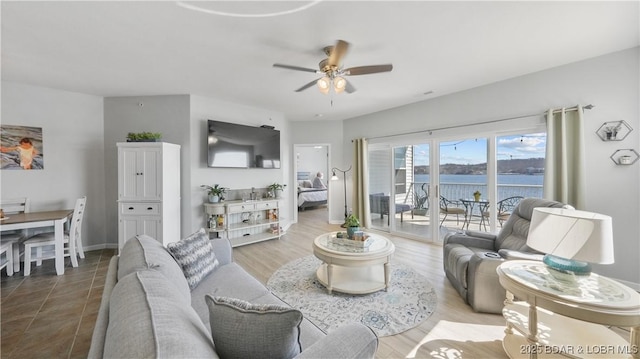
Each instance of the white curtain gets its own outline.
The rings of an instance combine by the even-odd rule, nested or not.
[[[547,112],[547,142],[544,181],[544,198],[558,201],[572,205],[577,209],[584,209],[586,192],[584,136],[584,122],[583,109],[580,105],[574,110],[562,109],[558,112],[551,109]]]
[[[368,165],[368,146],[366,138],[354,140],[355,148],[354,152],[355,156],[354,160],[355,166],[353,178],[353,214],[359,218],[362,226],[369,228],[371,227],[370,208],[368,190],[369,186]]]

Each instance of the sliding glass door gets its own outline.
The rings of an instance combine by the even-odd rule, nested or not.
[[[418,141],[411,144],[375,144],[369,146],[369,198],[373,228],[420,240],[440,243],[448,232],[467,230],[497,232],[522,197],[542,197],[542,176],[544,168],[545,133],[532,134],[496,135],[477,137],[455,137]]]
[[[369,194],[371,226],[375,229],[389,232],[391,223],[389,215],[389,200],[392,189],[392,156],[391,147],[387,145],[370,145],[368,155],[369,179]]]
[[[435,223],[431,217],[433,212],[430,208],[438,208],[431,206],[429,196],[433,191],[429,176],[430,166],[430,143],[396,146],[387,145],[369,146],[369,190],[370,212],[373,228],[394,233],[399,233],[405,236],[423,240],[429,240],[433,237],[431,224]]]
[[[487,138],[464,138],[447,141],[439,142],[440,155],[439,160],[439,196],[440,218],[440,237],[450,231],[473,229],[474,230],[487,231],[489,202],[488,183]]]

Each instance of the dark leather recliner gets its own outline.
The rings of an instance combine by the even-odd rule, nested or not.
[[[463,233],[450,233],[445,236],[443,246],[443,263],[446,276],[461,296],[476,312],[501,313],[506,293],[499,282],[496,269],[503,261],[510,259],[529,259],[542,260],[542,254],[528,247],[526,243],[532,214],[535,207],[556,207],[573,208],[560,202],[534,198],[526,198],[521,200],[507,220],[498,235],[483,232],[467,231]]]

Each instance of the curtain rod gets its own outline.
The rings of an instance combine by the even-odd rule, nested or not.
[[[537,116],[545,115],[548,113],[546,112],[539,114],[541,113],[532,114],[500,119],[481,122],[471,124],[457,125],[450,126],[432,129],[415,131],[396,134],[372,137],[366,139],[376,139],[415,134],[426,133],[430,133],[436,131],[456,128],[465,127],[473,125],[479,125],[495,123],[512,120],[532,117]],[[570,108],[565,108],[564,111],[575,111],[578,109],[578,105]],[[581,107],[589,110],[596,106],[591,104]],[[552,113],[557,113],[562,112],[563,109],[555,109]]]

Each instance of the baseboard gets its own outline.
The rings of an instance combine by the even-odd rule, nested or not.
[[[90,251],[106,249],[117,249],[119,245],[115,244],[109,243],[107,244],[99,244],[88,246],[83,246],[83,250],[86,251]]]

